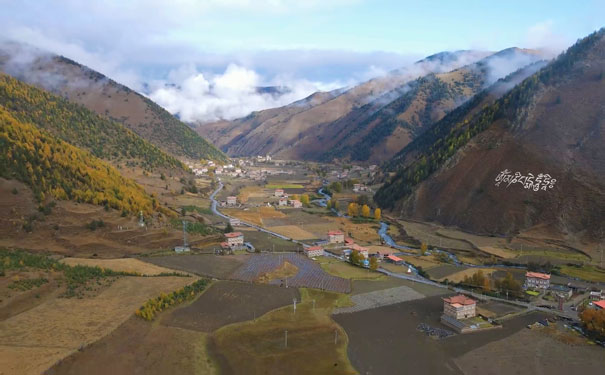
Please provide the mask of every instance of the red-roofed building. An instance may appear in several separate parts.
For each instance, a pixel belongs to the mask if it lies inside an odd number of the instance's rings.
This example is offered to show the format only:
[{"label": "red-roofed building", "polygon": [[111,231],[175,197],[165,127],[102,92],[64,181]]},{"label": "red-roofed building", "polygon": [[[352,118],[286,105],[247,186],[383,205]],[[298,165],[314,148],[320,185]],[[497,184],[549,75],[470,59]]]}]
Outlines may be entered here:
[{"label": "red-roofed building", "polygon": [[551,275],[537,272],[526,272],[525,288],[532,289],[548,289],[550,285],[550,276]]},{"label": "red-roofed building", "polygon": [[328,234],[328,239],[329,243],[344,243],[344,233],[340,231],[336,230],[334,231],[329,231]]},{"label": "red-roofed building", "polygon": [[310,247],[304,248],[304,253],[310,258],[324,255],[324,249],[320,246],[312,246]]},{"label": "red-roofed building", "polygon": [[593,302],[593,305],[597,307],[599,309],[605,309],[605,300],[599,300],[601,301],[597,301]]},{"label": "red-roofed building", "polygon": [[236,247],[239,246],[243,246],[244,242],[244,237],[242,233],[240,232],[232,232],[230,233],[226,233],[225,236],[227,239],[227,243],[230,248]]},{"label": "red-roofed building", "polygon": [[476,301],[464,295],[460,294],[452,297],[447,298],[443,298],[444,304],[444,315],[457,319],[463,319],[470,318],[476,316]]},{"label": "red-roofed building", "polygon": [[402,264],[404,260],[396,256],[392,255],[388,255],[386,258],[388,261],[397,264]]},{"label": "red-roofed building", "polygon": [[228,196],[227,199],[227,205],[236,205],[237,203],[237,197],[235,196]]},{"label": "red-roofed building", "polygon": [[284,194],[284,190],[282,189],[276,189],[274,193],[274,196],[277,197],[282,197]]},{"label": "red-roofed building", "polygon": [[354,244],[355,243],[354,240],[348,237],[347,236],[344,240],[346,245],[350,245],[349,246]]},{"label": "red-roofed building", "polygon": [[360,253],[367,259],[369,255],[369,251],[368,248],[363,247],[358,245],[359,244],[354,244],[349,247],[353,250],[356,251],[357,251]]}]

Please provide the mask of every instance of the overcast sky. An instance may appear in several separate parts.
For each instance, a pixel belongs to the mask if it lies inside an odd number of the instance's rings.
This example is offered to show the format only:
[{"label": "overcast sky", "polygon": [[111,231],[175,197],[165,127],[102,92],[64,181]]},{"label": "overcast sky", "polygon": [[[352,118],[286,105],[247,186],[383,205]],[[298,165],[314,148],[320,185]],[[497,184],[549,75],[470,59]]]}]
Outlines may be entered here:
[{"label": "overcast sky", "polygon": [[[604,1],[481,1],[283,0],[144,0],[82,1],[78,0],[0,0],[0,35],[58,53],[91,67],[141,92],[146,82],[152,91],[167,83],[182,85],[202,75],[210,91],[221,80],[243,78],[253,85],[286,85],[295,88],[296,96],[306,95],[316,89],[326,90],[368,79],[427,55],[445,50],[473,49],[498,50],[512,46],[562,50],[579,38],[603,26]],[[223,78],[229,73],[241,75]]]}]

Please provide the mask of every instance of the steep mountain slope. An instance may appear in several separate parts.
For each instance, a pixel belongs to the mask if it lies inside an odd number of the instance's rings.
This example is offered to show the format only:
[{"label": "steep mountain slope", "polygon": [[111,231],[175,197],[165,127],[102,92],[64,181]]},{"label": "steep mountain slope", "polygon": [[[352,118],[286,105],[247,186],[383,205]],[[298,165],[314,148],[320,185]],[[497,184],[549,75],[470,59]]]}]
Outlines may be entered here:
[{"label": "steep mountain slope", "polygon": [[[446,114],[470,98],[502,76],[541,59],[539,51],[510,48],[489,56],[474,63],[446,73],[429,74],[414,81],[407,85],[404,92],[388,104],[381,107],[382,102],[387,101],[380,98],[376,101],[353,112],[336,122],[324,125],[330,133],[326,151],[317,158],[326,162],[338,157],[360,161],[380,162],[390,158],[423,132],[426,128],[442,118]],[[310,149],[310,144],[300,149]],[[386,95],[395,96],[391,93]]]},{"label": "steep mountain slope", "polygon": [[42,52],[31,47],[13,43],[0,44],[0,71],[28,83],[62,96],[71,102],[80,104],[97,113],[119,122],[163,150],[177,156],[198,159],[202,158],[209,159],[225,160],[225,155],[176,118],[147,98],[112,80],[99,73],[66,58]]},{"label": "steep mountain slope", "polygon": [[[341,92],[317,93],[302,101],[283,107],[254,113],[245,118],[229,122],[225,121],[213,124],[203,124],[198,127],[198,132],[210,139],[218,146],[232,156],[263,154],[269,153],[284,158],[307,158],[312,159],[314,155],[301,155],[302,151],[297,148],[297,143],[307,135],[319,136],[321,142],[325,139],[321,135],[323,125],[335,122],[356,110],[380,98],[381,107],[398,96],[408,82],[426,74],[446,72],[476,61],[490,54],[490,52],[464,51],[438,54],[427,58],[406,69],[397,70],[385,76],[368,81]],[[313,138],[309,143],[313,144],[317,143],[318,138]],[[300,148],[307,148],[306,144]]]},{"label": "steep mountain slope", "polygon": [[547,66],[527,79],[490,105],[489,92],[484,92],[462,107],[451,113],[405,148],[386,168],[393,174],[375,196],[375,200],[381,205],[404,217],[438,222],[485,234],[512,234],[535,228],[556,236],[573,236],[577,238],[599,238],[605,230],[605,79],[605,29],[581,40]]},{"label": "steep mountain slope", "polygon": [[160,168],[184,168],[182,163],[140,137],[120,124],[100,116],[79,105],[71,103],[64,99],[0,73],[0,105],[15,118],[22,122],[35,124],[57,137],[73,145],[89,150],[94,156],[108,160],[122,161],[140,165],[147,169]]},{"label": "steep mountain slope", "polygon": [[101,205],[133,213],[141,211],[148,214],[157,208],[157,203],[144,192],[142,188],[133,181],[123,177],[113,167],[88,153],[54,137],[46,132],[29,123],[22,122],[13,117],[1,104],[0,106],[0,177],[22,181],[31,187],[38,201],[43,203],[46,198],[67,199]]}]

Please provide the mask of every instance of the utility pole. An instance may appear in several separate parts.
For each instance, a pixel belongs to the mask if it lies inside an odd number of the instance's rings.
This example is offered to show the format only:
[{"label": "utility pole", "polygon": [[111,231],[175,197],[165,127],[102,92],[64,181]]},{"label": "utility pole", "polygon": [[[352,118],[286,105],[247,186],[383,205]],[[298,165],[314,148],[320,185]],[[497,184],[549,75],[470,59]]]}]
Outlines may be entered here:
[{"label": "utility pole", "polygon": [[285,330],[285,348],[287,348],[287,332],[289,331]]},{"label": "utility pole", "polygon": [[313,312],[315,309],[315,299],[312,300],[313,306]]},{"label": "utility pole", "polygon": [[296,298],[294,298],[293,301],[293,309],[295,315],[296,312]]}]

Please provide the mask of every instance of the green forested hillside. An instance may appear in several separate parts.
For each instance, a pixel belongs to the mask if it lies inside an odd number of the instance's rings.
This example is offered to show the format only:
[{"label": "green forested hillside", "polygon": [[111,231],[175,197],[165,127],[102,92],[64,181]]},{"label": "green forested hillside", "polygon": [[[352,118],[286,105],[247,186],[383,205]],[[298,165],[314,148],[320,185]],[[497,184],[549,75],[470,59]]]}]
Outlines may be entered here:
[{"label": "green forested hillside", "polygon": [[133,181],[123,177],[111,166],[87,152],[56,138],[47,132],[31,124],[19,121],[0,104],[0,176],[9,179],[15,178],[29,185],[40,203],[50,197],[57,199],[67,199],[100,205],[134,213],[141,211],[148,214],[158,208],[156,200],[146,194],[142,188]]},{"label": "green forested hillside", "polygon": [[[397,172],[375,193],[375,200],[383,207],[393,207],[396,202],[403,199],[412,192],[414,187],[426,179],[440,167],[471,139],[499,119],[507,120],[509,127],[515,127],[527,114],[527,107],[540,88],[568,79],[574,67],[605,34],[604,28],[579,41],[546,67],[526,79],[493,104],[482,109],[472,116],[468,116],[481,101],[486,92],[478,95],[471,101],[445,117],[429,130],[417,138],[386,164],[386,171]],[[407,160],[409,155],[413,155],[413,161]]]},{"label": "green forested hillside", "polygon": [[148,169],[160,167],[171,168],[181,168],[185,167],[178,160],[162,151],[119,123],[104,118],[79,105],[70,102],[62,98],[22,82],[4,74],[0,74],[0,104],[17,119],[22,122],[32,123],[59,138],[76,146],[89,150],[94,156],[108,160],[123,161],[133,161]]}]

